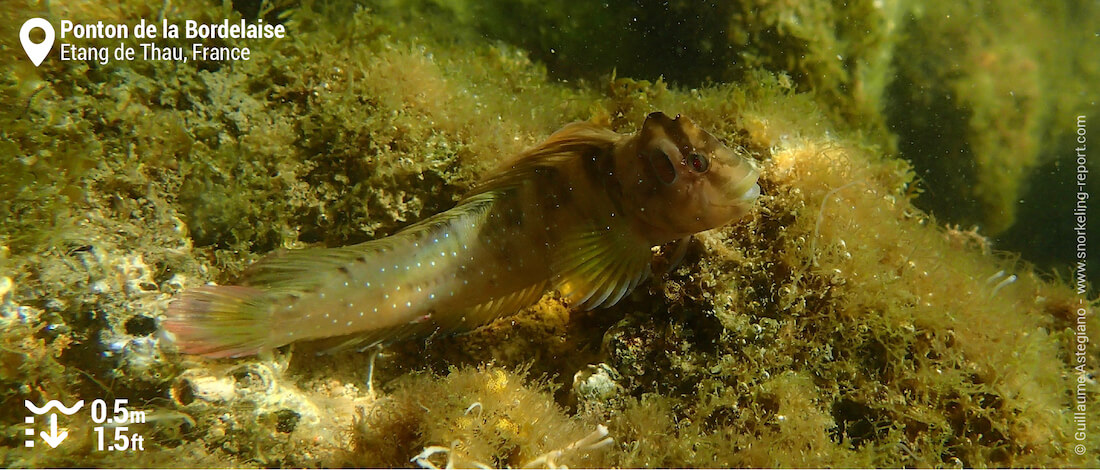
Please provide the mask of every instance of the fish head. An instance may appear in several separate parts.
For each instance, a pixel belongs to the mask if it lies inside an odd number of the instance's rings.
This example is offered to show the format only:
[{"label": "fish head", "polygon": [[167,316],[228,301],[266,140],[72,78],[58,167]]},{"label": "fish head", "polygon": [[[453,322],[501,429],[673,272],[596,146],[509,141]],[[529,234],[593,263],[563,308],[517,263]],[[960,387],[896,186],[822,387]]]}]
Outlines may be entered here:
[{"label": "fish head", "polygon": [[660,112],[654,112],[648,116],[639,132],[632,137],[616,156],[616,170],[623,188],[624,206],[633,208],[635,217],[655,245],[725,225],[741,218],[747,213],[761,192],[758,184],[759,172],[751,161],[730,149],[714,136],[697,126],[687,118],[679,116],[673,119]]}]

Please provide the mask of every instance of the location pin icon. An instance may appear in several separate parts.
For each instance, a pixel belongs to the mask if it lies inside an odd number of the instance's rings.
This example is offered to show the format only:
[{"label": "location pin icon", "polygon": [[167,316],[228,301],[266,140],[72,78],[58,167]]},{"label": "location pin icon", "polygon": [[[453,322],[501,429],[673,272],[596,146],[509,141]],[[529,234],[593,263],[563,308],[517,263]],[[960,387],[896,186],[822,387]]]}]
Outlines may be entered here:
[{"label": "location pin icon", "polygon": [[[51,24],[46,20],[42,18],[33,18],[26,21],[22,26],[20,32],[20,39],[23,47],[26,53],[36,67],[40,65],[51,50],[55,37],[55,32]],[[41,28],[46,35],[43,41],[37,44],[31,41],[30,36],[30,32],[36,28]]]}]

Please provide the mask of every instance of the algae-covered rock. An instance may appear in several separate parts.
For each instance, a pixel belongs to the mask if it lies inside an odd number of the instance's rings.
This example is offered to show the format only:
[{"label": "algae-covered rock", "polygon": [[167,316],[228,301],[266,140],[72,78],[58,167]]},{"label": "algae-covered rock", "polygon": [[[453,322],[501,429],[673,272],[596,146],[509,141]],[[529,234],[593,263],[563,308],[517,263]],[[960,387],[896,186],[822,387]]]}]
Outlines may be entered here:
[{"label": "algae-covered rock", "polygon": [[[1011,203],[1038,162],[1055,117],[1091,91],[1059,93],[1040,46],[1000,36],[999,25],[1032,32],[1048,21],[1027,5],[1000,5],[989,24],[974,25],[977,6],[926,7],[899,2],[600,3],[544,2],[176,2],[129,0],[107,8],[96,2],[5,2],[0,9],[0,53],[10,56],[0,82],[0,340],[1,462],[6,466],[474,466],[719,467],[742,466],[1093,466],[1100,433],[1078,437],[1077,405],[1095,415],[1097,351],[1079,339],[1100,330],[1094,299],[992,247],[983,234],[1011,223]],[[177,354],[158,331],[167,304],[185,288],[232,281],[251,262],[277,249],[342,245],[385,236],[452,205],[481,175],[571,121],[588,119],[627,134],[654,110],[685,115],[760,165],[762,197],[746,221],[695,236],[680,264],[668,246],[655,249],[657,274],[612,308],[582,313],[550,292],[537,304],[466,334],[405,341],[377,350],[315,355],[309,345],[291,345],[270,356],[217,361]],[[86,22],[168,18],[213,22],[263,19],[286,26],[288,38],[232,42],[252,49],[249,61],[62,62],[55,53],[38,68],[19,57],[18,26],[31,16]],[[94,422],[63,417],[69,438],[56,449],[25,447],[24,402],[73,401],[124,398],[147,418],[127,431],[144,436],[144,451],[97,451]],[[939,132],[958,159],[927,152]],[[987,220],[980,233],[936,220]],[[958,188],[969,188],[961,207],[946,203]],[[943,184],[960,166],[971,170]]]},{"label": "algae-covered rock", "polygon": [[[887,114],[903,157],[913,161],[929,188],[918,203],[942,217],[967,226],[977,224],[988,234],[997,235],[1015,224],[1020,206],[1043,206],[1062,191],[1073,190],[1035,171],[1039,166],[1071,157],[1072,145],[1065,145],[1065,136],[1073,132],[1077,116],[1095,117],[1096,88],[1089,85],[1100,71],[1077,44],[1090,40],[1087,25],[1098,13],[1094,5],[1053,2],[1000,3],[987,5],[946,2],[915,7],[899,25],[901,37],[894,52],[896,78],[887,90]],[[1041,191],[1023,201],[1030,180]]]}]

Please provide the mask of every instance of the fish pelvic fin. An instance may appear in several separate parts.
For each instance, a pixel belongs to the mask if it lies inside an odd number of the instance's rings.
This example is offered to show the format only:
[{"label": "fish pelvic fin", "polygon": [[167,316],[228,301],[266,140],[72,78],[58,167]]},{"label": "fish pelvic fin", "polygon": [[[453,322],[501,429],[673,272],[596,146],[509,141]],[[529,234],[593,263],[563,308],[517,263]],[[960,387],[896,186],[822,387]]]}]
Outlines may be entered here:
[{"label": "fish pelvic fin", "polygon": [[203,286],[185,290],[181,297],[169,305],[163,326],[181,352],[215,358],[237,357],[254,355],[277,346],[269,343],[273,314],[273,300],[266,291],[250,287],[234,286]]}]

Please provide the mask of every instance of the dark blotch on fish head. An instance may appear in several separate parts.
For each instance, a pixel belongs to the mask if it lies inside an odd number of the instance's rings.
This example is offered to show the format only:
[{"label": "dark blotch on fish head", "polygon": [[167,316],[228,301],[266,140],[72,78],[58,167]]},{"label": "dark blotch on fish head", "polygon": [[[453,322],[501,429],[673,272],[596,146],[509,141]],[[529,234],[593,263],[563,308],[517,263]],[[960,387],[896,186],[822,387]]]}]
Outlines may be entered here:
[{"label": "dark blotch on fish head", "polygon": [[746,214],[759,194],[758,172],[749,160],[739,155],[685,117],[671,118],[656,111],[648,116],[639,132],[616,150],[615,172],[623,188],[624,206],[633,210],[643,229],[655,245],[737,221]]}]

